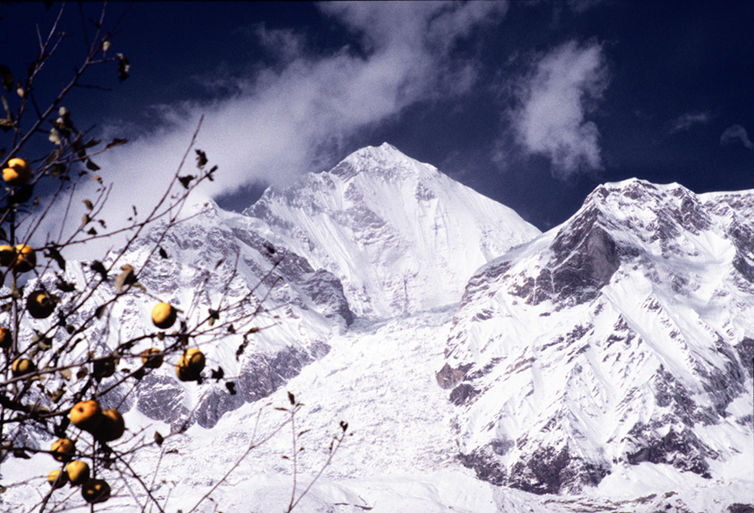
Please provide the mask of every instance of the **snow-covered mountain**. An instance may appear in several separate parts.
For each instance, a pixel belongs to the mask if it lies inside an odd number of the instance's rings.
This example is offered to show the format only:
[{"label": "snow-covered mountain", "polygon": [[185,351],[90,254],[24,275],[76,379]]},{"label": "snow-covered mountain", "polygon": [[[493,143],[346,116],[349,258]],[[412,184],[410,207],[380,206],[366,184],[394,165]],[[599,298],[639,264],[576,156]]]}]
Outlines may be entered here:
[{"label": "snow-covered mountain", "polygon": [[678,184],[654,185],[637,179],[598,187],[570,220],[481,268],[470,280],[447,340],[446,362],[436,377],[456,406],[461,459],[483,479],[537,493],[581,492],[585,487],[597,485],[607,476],[647,462],[714,479],[738,473],[738,477],[752,476],[752,359],[754,355],[754,192],[696,195]]},{"label": "snow-covered mountain", "polygon": [[[214,379],[187,385],[178,381],[170,364],[144,377],[138,385],[117,387],[103,400],[124,410],[132,443],[149,442],[155,431],[178,433],[161,447],[146,446],[131,463],[133,470],[155,482],[152,493],[166,511],[189,510],[232,467],[254,433],[273,430],[291,391],[306,404],[297,422],[306,450],[299,455],[299,493],[320,467],[340,420],[348,421],[350,435],[333,462],[296,512],[542,512],[609,511],[745,512],[751,497],[754,455],[752,401],[754,254],[754,192],[696,195],[678,185],[655,185],[637,180],[601,186],[588,197],[581,210],[561,226],[542,234],[513,212],[385,144],[356,151],[330,171],[306,176],[284,190],[271,189],[243,213],[226,212],[211,203],[197,206],[163,238],[158,228],[137,241],[118,262],[134,265],[150,297],[175,303],[188,327],[202,321],[210,310],[233,305],[220,316],[217,330],[197,340],[208,358],[208,370],[219,367],[238,385],[236,395]],[[283,511],[291,495],[290,435],[287,431],[254,451],[197,511]],[[97,354],[107,353],[122,339],[154,331],[148,318],[152,304],[130,294],[119,299],[98,326]],[[21,511],[51,466],[46,453],[24,460],[7,459],[0,469],[7,491],[0,495],[0,510]],[[120,477],[114,498],[107,503],[119,511],[139,511],[131,495],[143,493],[138,483],[127,489]],[[86,263],[69,262],[67,280],[82,284],[97,278]],[[107,288],[92,299],[92,310],[113,292],[113,275]],[[44,447],[51,442],[39,433],[25,433],[29,443]],[[156,256],[158,245],[169,257]]]},{"label": "snow-covered mountain", "polygon": [[314,267],[326,269],[341,279],[350,308],[357,316],[371,319],[386,318],[435,308],[458,302],[469,277],[476,269],[514,246],[529,240],[540,232],[510,209],[452,180],[430,165],[417,162],[388,144],[377,147],[367,147],[352,154],[329,172],[308,175],[295,184],[281,191],[270,189],[243,214],[266,221],[271,233],[265,235],[308,259]]}]

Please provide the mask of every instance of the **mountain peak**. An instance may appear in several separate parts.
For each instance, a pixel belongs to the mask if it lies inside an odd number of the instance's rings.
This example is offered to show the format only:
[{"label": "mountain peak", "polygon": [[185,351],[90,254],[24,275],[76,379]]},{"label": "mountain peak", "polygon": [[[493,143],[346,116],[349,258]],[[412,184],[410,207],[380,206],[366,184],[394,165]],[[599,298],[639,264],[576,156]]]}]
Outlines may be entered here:
[{"label": "mountain peak", "polygon": [[345,159],[345,161],[364,160],[364,159],[381,162],[398,161],[412,161],[415,159],[412,159],[390,144],[385,141],[383,144],[377,147],[371,146],[367,146],[355,151]]},{"label": "mountain peak", "polygon": [[432,166],[410,158],[387,143],[378,147],[365,147],[351,154],[330,171],[306,176],[280,193],[270,189],[244,214],[264,220],[292,251],[307,256],[314,266],[330,270],[343,281],[349,305],[359,317],[383,318],[436,308],[459,301],[467,280],[477,268],[516,245],[528,241],[540,232],[509,209],[452,180]]},{"label": "mountain peak", "polygon": [[[746,401],[745,384],[750,352],[752,301],[754,239],[750,216],[741,215],[750,206],[748,193],[706,195],[703,199],[679,184],[658,185],[635,179],[599,186],[570,220],[490,264],[471,278],[448,338],[445,364],[437,375],[438,384],[451,390],[449,399],[457,406],[462,461],[484,479],[538,493],[573,492],[600,482],[608,473],[625,471],[644,462],[664,464],[706,478],[736,458],[750,436],[751,402],[738,410],[738,404]],[[721,444],[707,428],[722,425],[731,438]]]},{"label": "mountain peak", "polygon": [[393,146],[386,142],[378,147],[368,146],[360,149],[352,153],[331,170],[330,174],[334,175],[345,181],[359,174],[366,173],[372,176],[380,176],[389,180],[403,180],[421,178],[434,178],[439,174],[438,170],[433,166],[418,161],[406,155]]}]

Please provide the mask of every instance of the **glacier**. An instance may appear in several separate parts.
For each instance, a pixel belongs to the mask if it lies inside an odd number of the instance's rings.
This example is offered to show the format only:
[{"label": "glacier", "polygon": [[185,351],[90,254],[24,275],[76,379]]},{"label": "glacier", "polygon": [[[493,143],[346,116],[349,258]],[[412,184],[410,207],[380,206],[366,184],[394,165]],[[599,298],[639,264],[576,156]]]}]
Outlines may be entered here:
[{"label": "glacier", "polygon": [[[754,512],[753,376],[754,334],[750,313],[754,283],[754,191],[695,194],[677,184],[659,185],[635,179],[598,187],[570,219],[543,234],[505,207],[450,179],[432,166],[411,159],[389,144],[357,150],[330,171],[307,175],[285,189],[270,189],[243,213],[226,212],[212,202],[196,204],[163,241],[155,229],[130,248],[123,261],[143,270],[140,280],[150,294],[177,305],[190,326],[219,304],[250,296],[231,311],[237,333],[219,332],[200,341],[212,368],[221,367],[239,389],[234,396],[215,379],[188,385],[177,381],[168,365],[146,376],[136,387],[117,387],[101,400],[124,408],[129,435],[122,448],[169,434],[162,447],[147,444],[129,464],[153,483],[152,493],[166,511],[189,511],[237,461],[255,429],[268,434],[284,418],[290,390],[304,405],[297,420],[301,446],[296,491],[301,494],[326,459],[340,421],[349,422],[349,434],[330,465],[295,510],[306,512],[532,512],[621,511]],[[197,511],[284,511],[291,497],[290,431],[284,431],[253,451]],[[49,455],[37,454],[29,460],[5,459],[1,467],[0,511],[32,511],[29,499],[46,493],[44,477],[52,467]],[[149,304],[127,295],[116,303],[100,327],[96,351],[103,355],[123,337],[150,332]],[[146,500],[137,483],[128,478],[115,481],[114,497],[104,505],[119,511],[140,511]],[[82,283],[93,275],[86,262],[68,263],[67,278]],[[53,440],[44,432],[29,432],[27,442],[44,448]],[[158,242],[171,258],[148,258]],[[240,334],[252,324],[260,330],[247,339]],[[85,509],[74,497],[65,507]]]}]

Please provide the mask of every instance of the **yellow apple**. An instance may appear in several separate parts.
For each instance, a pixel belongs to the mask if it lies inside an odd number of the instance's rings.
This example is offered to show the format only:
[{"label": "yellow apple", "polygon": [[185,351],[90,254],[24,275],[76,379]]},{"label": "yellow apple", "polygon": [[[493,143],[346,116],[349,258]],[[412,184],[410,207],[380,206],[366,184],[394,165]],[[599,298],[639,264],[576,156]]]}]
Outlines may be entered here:
[{"label": "yellow apple", "polygon": [[99,440],[107,442],[115,440],[121,437],[125,430],[125,425],[123,417],[117,409],[109,409],[102,412],[102,422],[94,432],[93,430],[93,435]]},{"label": "yellow apple", "polygon": [[13,247],[9,245],[0,245],[0,265],[5,266],[9,266],[15,261],[16,257],[16,253]]},{"label": "yellow apple", "polygon": [[110,496],[110,488],[106,481],[99,479],[90,479],[82,485],[82,495],[85,501],[91,504],[106,502]]},{"label": "yellow apple", "polygon": [[101,424],[104,418],[99,404],[94,400],[88,400],[86,401],[82,401],[73,406],[70,413],[70,421],[78,428],[91,433]]},{"label": "yellow apple", "polygon": [[15,248],[15,257],[13,261],[10,265],[11,268],[20,273],[31,271],[36,266],[36,256],[34,251],[30,246],[23,244],[18,244]]},{"label": "yellow apple", "polygon": [[53,312],[56,306],[56,300],[46,292],[42,290],[38,290],[31,293],[27,299],[27,309],[31,316],[37,319],[43,319],[49,317]]},{"label": "yellow apple", "polygon": [[31,169],[27,161],[21,158],[13,158],[8,161],[7,166],[3,170],[3,179],[9,185],[14,187],[26,185],[31,178]]},{"label": "yellow apple", "polygon": [[142,357],[141,359],[144,367],[154,369],[158,368],[162,365],[163,361],[163,357],[161,350],[157,348],[151,348],[146,350],[141,353]]},{"label": "yellow apple", "polygon": [[153,308],[152,317],[153,324],[158,328],[163,330],[168,329],[174,324],[177,318],[177,312],[173,306],[168,303],[163,302],[158,304]]},{"label": "yellow apple", "polygon": [[61,469],[57,469],[50,472],[47,479],[48,483],[55,489],[61,488],[65,485],[68,480],[68,475],[63,471],[61,476]]},{"label": "yellow apple", "polygon": [[34,363],[30,360],[25,358],[20,358],[13,361],[12,366],[12,372],[15,378],[27,374],[36,370]]},{"label": "yellow apple", "polygon": [[176,373],[180,381],[195,381],[200,379],[200,375],[205,365],[205,357],[201,351],[197,349],[187,349],[181,357],[176,367]]},{"label": "yellow apple", "polygon": [[75,451],[75,442],[67,438],[61,438],[52,443],[51,449],[54,459],[61,462],[65,462],[70,461]]},{"label": "yellow apple", "polygon": [[13,339],[11,331],[7,328],[3,327],[0,327],[0,348],[6,349],[12,346]]},{"label": "yellow apple", "polygon": [[65,470],[72,486],[76,486],[81,485],[88,481],[90,477],[90,466],[84,461],[77,460],[71,462],[66,465]]}]

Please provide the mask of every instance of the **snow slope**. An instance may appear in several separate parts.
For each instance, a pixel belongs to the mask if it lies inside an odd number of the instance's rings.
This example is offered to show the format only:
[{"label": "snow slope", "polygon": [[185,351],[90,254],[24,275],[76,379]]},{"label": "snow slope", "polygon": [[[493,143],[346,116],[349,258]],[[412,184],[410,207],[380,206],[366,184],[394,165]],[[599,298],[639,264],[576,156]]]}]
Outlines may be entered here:
[{"label": "snow slope", "polygon": [[[158,230],[141,240],[122,260],[144,270],[140,280],[152,296],[178,304],[190,326],[207,316],[208,309],[249,296],[227,315],[237,319],[236,334],[225,331],[196,341],[208,355],[210,369],[221,365],[240,393],[233,395],[215,379],[188,385],[178,382],[168,364],[132,389],[117,389],[102,401],[122,405],[128,429],[119,449],[152,442],[156,430],[167,437],[161,448],[150,443],[127,462],[147,481],[163,510],[188,512],[237,462],[252,440],[271,434],[287,416],[289,390],[305,405],[295,421],[299,437],[297,497],[320,470],[343,420],[350,434],[328,468],[296,509],[302,512],[642,512],[743,512],[734,504],[753,504],[752,372],[743,364],[754,356],[751,314],[754,192],[696,195],[677,185],[659,186],[636,180],[599,187],[568,222],[542,235],[512,212],[385,145],[358,151],[329,172],[309,176],[284,191],[270,190],[244,214],[226,213],[212,204],[196,206],[195,215],[160,242]],[[284,512],[292,491],[291,431],[285,428],[251,453],[196,511]],[[2,464],[0,511],[32,511],[53,465],[47,454],[26,460],[7,458]],[[120,338],[149,331],[150,302],[124,297],[103,321],[95,350],[106,353]],[[114,484],[114,497],[103,506],[114,511],[141,511],[147,499],[139,481],[102,467],[97,472]],[[52,502],[74,511],[89,511],[67,487]],[[85,264],[70,263],[69,278],[81,284],[95,275]],[[53,439],[42,432],[29,432],[27,442],[45,448]],[[159,241],[170,257],[144,263]],[[235,359],[248,326],[262,327]],[[92,301],[92,309],[113,290],[106,289]]]},{"label": "snow slope", "polygon": [[430,309],[458,302],[469,277],[477,268],[509,249],[538,235],[539,231],[508,208],[487,198],[452,180],[432,166],[412,159],[386,143],[379,147],[368,147],[353,153],[329,172],[308,175],[299,182],[281,191],[270,189],[244,214],[264,220],[280,242],[291,250],[307,257],[314,267],[328,270],[341,279],[350,308],[357,316],[371,319],[384,318]]},{"label": "snow slope", "polygon": [[750,271],[754,254],[753,192],[697,196],[678,184],[654,185],[637,179],[598,187],[574,216],[565,223],[487,265],[471,278],[448,339],[445,364],[438,374],[438,383],[451,391],[449,398],[456,405],[462,460],[484,479],[538,493],[577,492],[648,463],[666,466],[707,479],[752,479],[752,358],[754,347],[754,274]]}]

